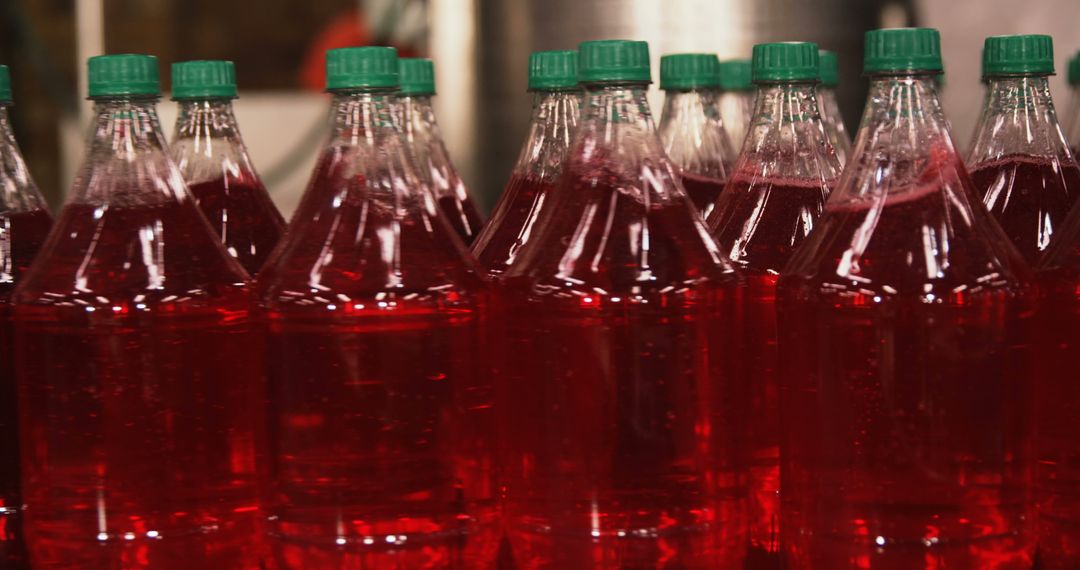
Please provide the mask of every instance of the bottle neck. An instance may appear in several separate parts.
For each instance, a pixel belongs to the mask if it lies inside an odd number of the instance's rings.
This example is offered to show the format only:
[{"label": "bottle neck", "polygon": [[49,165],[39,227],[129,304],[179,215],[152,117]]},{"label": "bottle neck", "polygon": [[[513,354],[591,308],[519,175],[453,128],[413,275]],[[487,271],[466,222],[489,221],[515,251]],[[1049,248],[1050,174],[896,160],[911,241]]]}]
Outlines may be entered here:
[{"label": "bottle neck", "polygon": [[376,146],[383,143],[387,138],[397,136],[396,120],[393,113],[398,99],[395,91],[387,88],[377,90],[349,91],[334,92],[331,109],[331,138],[334,143],[356,146]]},{"label": "bottle neck", "polygon": [[215,139],[236,142],[240,142],[240,136],[233,110],[231,99],[222,98],[197,100],[182,100],[179,105],[179,112],[174,133],[174,140],[191,140],[197,148],[208,147],[212,145]]},{"label": "bottle neck", "polygon": [[167,147],[156,110],[157,97],[119,97],[96,99],[94,103],[95,117],[84,163],[68,201],[72,203],[108,204],[115,203],[127,206],[148,206],[189,199],[181,174],[165,151]]},{"label": "bottle neck", "polygon": [[0,212],[23,211],[48,208],[31,177],[15,138],[8,111],[11,103],[0,103]]},{"label": "bottle neck", "polygon": [[817,100],[816,85],[811,82],[794,83],[769,83],[760,85],[756,96],[753,117],[734,176],[806,179],[821,182],[833,181],[839,174],[841,168],[835,150],[829,142],[822,122]]},{"label": "bottle neck", "polygon": [[968,161],[973,166],[984,161],[997,159],[1009,155],[1023,155],[1041,157],[1064,157],[1072,155],[1057,118],[1046,76],[1016,76],[1012,77],[991,77],[988,83],[984,109],[982,113]]},{"label": "bottle neck", "polygon": [[720,92],[714,89],[671,91],[666,93],[659,129],[660,136],[666,152],[673,162],[685,173],[691,173],[719,180],[726,179],[735,154],[730,144],[721,115],[719,104]]},{"label": "bottle neck", "polygon": [[582,100],[580,91],[561,90],[563,91],[538,91],[534,94],[531,121],[527,138],[515,166],[515,172],[522,174],[532,174],[544,179],[556,177],[559,173],[569,147],[580,120],[580,108]]},{"label": "bottle neck", "polygon": [[245,179],[254,184],[257,178],[239,131],[231,100],[227,98],[184,100],[180,102],[170,153],[189,185],[222,178]]},{"label": "bottle neck", "polygon": [[863,196],[873,198],[885,194],[909,192],[916,188],[932,184],[958,188],[962,183],[963,170],[944,115],[934,79],[928,74],[877,76],[871,79],[869,93],[851,158],[836,192],[841,195],[830,200],[837,203],[847,200],[861,200]]},{"label": "bottle neck", "polygon": [[615,137],[656,132],[646,95],[647,83],[632,83],[630,84],[595,84],[586,86],[583,115],[583,121],[593,127],[613,127],[598,131],[604,142],[617,144]]},{"label": "bottle neck", "polygon": [[431,95],[406,95],[398,98],[401,111],[403,130],[409,142],[418,142],[429,143],[441,140],[438,124],[435,115]]}]

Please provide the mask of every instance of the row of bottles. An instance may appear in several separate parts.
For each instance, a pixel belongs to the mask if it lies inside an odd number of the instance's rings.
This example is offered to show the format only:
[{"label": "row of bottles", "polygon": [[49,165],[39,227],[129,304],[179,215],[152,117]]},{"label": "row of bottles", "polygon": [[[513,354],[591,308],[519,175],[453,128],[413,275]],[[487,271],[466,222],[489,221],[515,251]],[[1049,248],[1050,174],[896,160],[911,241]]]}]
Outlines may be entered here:
[{"label": "row of bottles", "polygon": [[[208,568],[478,568],[776,568],[1032,568],[1036,537],[1045,569],[1076,566],[1077,394],[1067,370],[1080,342],[1080,211],[1074,207],[1080,172],[1057,120],[1045,78],[1054,70],[1047,36],[988,37],[984,54],[987,101],[966,166],[955,149],[938,97],[940,38],[931,28],[868,31],[863,64],[871,89],[854,146],[850,146],[835,106],[836,57],[805,41],[755,45],[751,62],[720,62],[712,55],[678,54],[661,59],[661,86],[667,93],[659,129],[645,99],[652,72],[645,42],[592,40],[575,51],[537,52],[528,61],[534,112],[527,139],[491,221],[483,225],[443,147],[431,106],[435,76],[430,61],[398,59],[392,47],[344,48],[326,53],[331,131],[297,212],[287,229],[250,164],[232,113],[235,73],[227,62],[189,62],[173,66],[174,97],[181,105],[175,140],[166,146],[155,111],[159,90],[156,61],[147,55],[98,56],[87,63],[96,117],[83,167],[54,227],[13,143],[4,106],[4,284],[0,330],[6,407],[5,450],[23,463],[2,473],[8,537],[25,523],[30,559],[39,567]],[[12,561],[24,558],[19,541],[3,541]],[[5,68],[0,75],[0,100],[11,101]]]}]

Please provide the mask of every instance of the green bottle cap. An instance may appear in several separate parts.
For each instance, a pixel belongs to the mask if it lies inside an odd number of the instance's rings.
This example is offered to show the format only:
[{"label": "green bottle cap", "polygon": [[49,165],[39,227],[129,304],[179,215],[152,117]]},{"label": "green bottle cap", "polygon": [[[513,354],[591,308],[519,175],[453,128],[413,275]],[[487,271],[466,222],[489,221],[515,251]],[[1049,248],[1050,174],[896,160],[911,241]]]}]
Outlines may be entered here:
[{"label": "green bottle cap", "polygon": [[172,100],[179,100],[219,98],[237,98],[237,88],[234,65],[232,61],[216,60],[199,60],[173,63],[171,67],[172,79]]},{"label": "green bottle cap", "polygon": [[838,86],[839,80],[839,70],[838,57],[836,53],[828,50],[819,50],[819,63],[820,79],[822,86],[832,88]]},{"label": "green bottle cap", "polygon": [[664,55],[660,61],[660,87],[664,90],[686,90],[700,88],[720,88],[720,63],[718,57],[714,54],[694,53]]},{"label": "green bottle cap", "polygon": [[723,90],[728,91],[750,91],[754,89],[752,81],[752,64],[750,60],[737,59],[739,60],[730,60],[721,62],[719,67],[720,75],[720,85]]},{"label": "green bottle cap", "polygon": [[11,84],[10,74],[8,66],[4,65],[0,65],[0,104],[5,103],[11,103],[13,99]]},{"label": "green bottle cap", "polygon": [[160,85],[157,58],[150,55],[132,54],[94,56],[88,59],[88,92],[90,98],[122,96],[160,96]]},{"label": "green bottle cap", "polygon": [[919,72],[941,72],[943,68],[940,47],[940,33],[934,28],[893,28],[867,31],[865,35],[864,58],[864,72],[868,74]]},{"label": "green bottle cap", "polygon": [[364,88],[397,88],[399,84],[399,74],[397,50],[391,47],[368,46],[332,49],[326,52],[326,87],[328,91]]},{"label": "green bottle cap", "polygon": [[552,51],[540,51],[532,53],[529,59],[528,88],[531,91],[569,90],[578,88],[578,54],[576,50],[556,50]]},{"label": "green bottle cap", "polygon": [[1080,85],[1080,53],[1078,53],[1067,63],[1067,80],[1069,85],[1075,86]]},{"label": "green bottle cap", "polygon": [[819,50],[817,44],[810,42],[779,42],[754,45],[752,53],[752,73],[754,82],[819,81]]},{"label": "green bottle cap", "polygon": [[1020,35],[992,36],[985,39],[983,50],[983,64],[984,76],[1015,75],[1046,75],[1054,73],[1053,47],[1051,35]]},{"label": "green bottle cap", "polygon": [[618,83],[622,82],[651,83],[651,74],[648,45],[645,41],[616,40],[583,41],[579,46],[578,57],[579,79],[581,83]]},{"label": "green bottle cap", "polygon": [[419,58],[402,58],[398,60],[400,80],[400,90],[403,95],[436,95],[434,63],[429,59]]}]

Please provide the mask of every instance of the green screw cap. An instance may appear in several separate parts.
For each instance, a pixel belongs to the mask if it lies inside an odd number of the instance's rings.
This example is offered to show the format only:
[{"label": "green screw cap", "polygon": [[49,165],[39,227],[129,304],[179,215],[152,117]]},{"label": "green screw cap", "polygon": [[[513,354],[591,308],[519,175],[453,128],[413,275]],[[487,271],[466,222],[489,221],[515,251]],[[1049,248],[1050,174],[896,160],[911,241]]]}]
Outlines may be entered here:
[{"label": "green screw cap", "polygon": [[664,55],[660,61],[660,87],[664,90],[679,90],[720,88],[720,63],[718,58],[715,54],[695,53]]},{"label": "green screw cap", "polygon": [[943,70],[940,46],[940,33],[934,28],[894,28],[867,31],[865,35],[864,58],[864,73],[870,74],[920,72],[931,72],[938,73]]},{"label": "green screw cap", "polygon": [[436,95],[435,80],[435,71],[433,62],[429,59],[419,58],[402,58],[398,60],[400,80],[400,90],[403,95]]},{"label": "green screw cap", "polygon": [[648,45],[645,41],[616,40],[583,41],[579,46],[578,57],[579,79],[581,83],[609,83],[630,82],[651,83],[651,75]]},{"label": "green screw cap", "polygon": [[93,56],[88,59],[88,92],[90,98],[124,96],[155,96],[160,94],[160,85],[157,58],[151,55],[131,54]]},{"label": "green screw cap", "polygon": [[529,58],[528,87],[529,91],[547,91],[576,89],[578,85],[578,52],[574,50],[555,50],[553,51],[540,51],[532,53]]},{"label": "green screw cap", "polygon": [[172,100],[180,100],[222,98],[237,98],[237,88],[234,65],[232,61],[216,60],[199,60],[173,63],[171,67],[172,79]]},{"label": "green screw cap", "polygon": [[0,104],[5,103],[11,103],[13,99],[11,84],[10,74],[8,66],[4,65],[0,65]]},{"label": "green screw cap", "polygon": [[819,75],[822,86],[831,88],[838,86],[839,80],[839,65],[837,53],[826,50],[819,50]]},{"label": "green screw cap", "polygon": [[719,67],[720,75],[720,85],[723,90],[728,91],[750,91],[754,89],[752,81],[752,64],[750,60],[738,59],[740,60],[730,60],[721,62]]},{"label": "green screw cap", "polygon": [[1046,75],[1054,73],[1053,47],[1052,38],[1047,35],[1009,35],[1005,36],[992,36],[985,39],[983,51],[983,68],[985,76],[1012,75]]},{"label": "green screw cap", "polygon": [[1067,80],[1069,85],[1074,86],[1080,85],[1080,53],[1078,53],[1067,63]]},{"label": "green screw cap", "polygon": [[758,44],[753,47],[752,56],[752,73],[754,82],[819,81],[819,50],[817,44],[810,42],[779,42]]},{"label": "green screw cap", "polygon": [[397,88],[399,84],[399,74],[397,50],[391,47],[383,47],[369,46],[332,49],[326,52],[326,90],[341,90],[371,88]]}]

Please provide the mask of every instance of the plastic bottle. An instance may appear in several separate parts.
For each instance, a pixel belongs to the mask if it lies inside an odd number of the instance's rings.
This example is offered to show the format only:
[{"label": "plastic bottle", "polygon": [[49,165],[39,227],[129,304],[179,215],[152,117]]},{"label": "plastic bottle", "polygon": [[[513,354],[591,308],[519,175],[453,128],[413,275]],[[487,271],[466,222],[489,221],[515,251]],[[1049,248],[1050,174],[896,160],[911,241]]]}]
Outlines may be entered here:
[{"label": "plastic bottle", "polygon": [[839,64],[837,54],[831,51],[821,50],[819,54],[820,76],[820,83],[817,89],[817,99],[823,124],[829,142],[834,149],[841,166],[845,164],[851,152],[851,140],[843,121],[836,93],[836,89],[839,83]]},{"label": "plastic bottle", "polygon": [[[270,528],[275,559],[282,568],[459,568],[462,542],[471,548],[492,515],[490,436],[492,409],[490,379],[477,355],[489,292],[480,271],[418,175],[397,119],[399,76],[396,49],[385,47],[340,48],[327,52],[327,89],[332,95],[331,134],[285,237],[260,274],[257,287],[261,311],[268,328],[268,374],[270,386],[271,475]],[[474,559],[463,567],[481,567]]]},{"label": "plastic bottle", "polygon": [[1080,352],[1080,255],[1080,209],[1075,209],[1055,233],[1053,241],[1045,251],[1038,275],[1042,293],[1037,320],[1036,371],[1035,375],[1037,454],[1035,485],[1039,514],[1038,537],[1040,570],[1071,570],[1080,567],[1080,537],[1075,530],[1080,527],[1080,499],[1075,491],[1080,487],[1080,383],[1076,382],[1076,368]]},{"label": "plastic bottle", "polygon": [[646,88],[650,80],[648,46],[644,42],[608,40],[579,45],[579,78],[586,92],[581,119],[561,182],[535,221],[540,233],[528,241],[500,286],[499,314],[505,319],[497,352],[505,356],[496,389],[500,413],[507,522],[517,567],[575,569],[625,567],[738,568],[745,536],[740,497],[745,493],[737,455],[745,403],[738,402],[733,375],[738,324],[733,315],[740,291],[737,274],[713,244],[664,153],[647,105]]},{"label": "plastic bottle", "polygon": [[201,210],[221,237],[227,251],[237,258],[250,275],[256,274],[283,233],[285,223],[255,171],[241,137],[231,102],[237,95],[234,65],[229,61],[189,61],[172,64],[173,99],[179,102],[179,113],[170,150]]},{"label": "plastic bottle", "polygon": [[43,243],[52,223],[47,205],[31,177],[15,139],[9,116],[9,109],[13,104],[10,75],[7,66],[0,65],[0,530],[0,567],[13,569],[28,568],[22,530],[22,501],[20,489],[18,416],[14,360],[14,327],[12,317],[11,295]]},{"label": "plastic bottle", "polygon": [[540,212],[561,176],[568,148],[580,118],[581,92],[577,82],[577,52],[573,50],[535,52],[530,56],[528,80],[529,90],[534,93],[533,109],[529,132],[507,184],[488,222],[472,247],[480,263],[493,278],[498,278],[515,262],[525,243],[539,230],[535,224]]},{"label": "plastic bottle", "polygon": [[88,61],[89,93],[95,113],[84,162],[53,230],[14,294],[17,340],[17,378],[20,400],[23,481],[28,545],[34,567],[127,568],[259,568],[256,450],[261,437],[264,388],[261,359],[250,330],[248,276],[235,259],[228,255],[185,186],[177,166],[169,159],[155,108],[159,95],[157,59],[149,55],[97,55]]},{"label": "plastic bottle", "polygon": [[707,217],[733,167],[737,155],[724,127],[720,111],[720,75],[718,58],[712,54],[672,54],[661,57],[661,87],[666,93],[659,129],[660,137],[667,155],[680,171],[682,183],[693,204]]},{"label": "plastic bottle", "polygon": [[399,101],[406,139],[418,165],[421,179],[430,186],[446,219],[467,245],[472,243],[483,226],[483,221],[445,147],[435,116],[432,100],[435,94],[435,75],[433,63],[429,59],[404,58],[400,60],[401,96]]},{"label": "plastic bottle", "polygon": [[988,94],[985,109],[967,160],[977,193],[1024,258],[1031,264],[1036,264],[1080,195],[1080,171],[1058,123],[1047,79],[1054,69],[1052,39],[1045,35],[992,36],[986,39],[984,54]]},{"label": "plastic bottle", "polygon": [[748,285],[743,310],[747,326],[742,330],[746,347],[740,358],[747,371],[740,379],[751,396],[752,408],[749,416],[751,555],[762,564],[778,555],[779,475],[779,414],[777,396],[777,341],[775,300],[777,278],[795,250],[813,230],[842,167],[826,136],[816,98],[820,57],[815,44],[802,42],[758,44],[753,51],[753,78],[758,87],[753,121],[734,173],[707,222],[719,248],[741,269]]},{"label": "plastic bottle", "polygon": [[1075,156],[1080,148],[1080,50],[1067,62],[1067,81],[1070,91],[1069,100],[1062,121],[1062,126]]},{"label": "plastic bottle", "polygon": [[736,59],[720,62],[720,82],[721,90],[720,103],[721,117],[734,149],[741,149],[749,128],[754,108],[755,89],[751,79],[751,60]]},{"label": "plastic bottle", "polygon": [[924,27],[867,31],[864,70],[870,79],[870,91],[852,156],[813,233],[796,252],[779,281],[781,444],[781,543],[791,570],[833,568],[902,569],[978,568],[982,570],[1032,568],[1030,488],[1031,404],[1028,327],[1033,293],[1030,271],[977,198],[970,178],[953,145],[932,77],[942,69],[938,31]]}]

